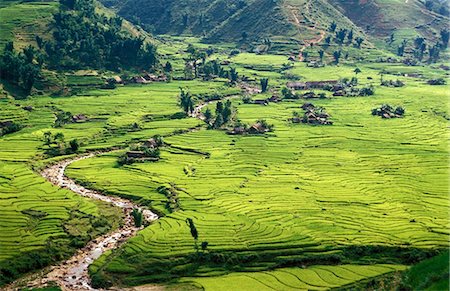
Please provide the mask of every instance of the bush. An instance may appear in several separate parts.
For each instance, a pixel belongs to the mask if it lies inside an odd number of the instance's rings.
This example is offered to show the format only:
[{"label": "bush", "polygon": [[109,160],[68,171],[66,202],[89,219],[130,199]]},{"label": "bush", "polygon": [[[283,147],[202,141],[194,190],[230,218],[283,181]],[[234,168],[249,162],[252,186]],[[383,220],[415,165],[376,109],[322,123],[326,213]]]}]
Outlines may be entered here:
[{"label": "bush", "polygon": [[0,122],[0,136],[1,136],[19,131],[20,130],[24,127],[23,126],[14,122],[6,122],[2,125]]},{"label": "bush", "polygon": [[428,84],[431,85],[444,85],[446,84],[446,80],[442,78],[437,78],[439,79],[432,79],[427,81]]}]

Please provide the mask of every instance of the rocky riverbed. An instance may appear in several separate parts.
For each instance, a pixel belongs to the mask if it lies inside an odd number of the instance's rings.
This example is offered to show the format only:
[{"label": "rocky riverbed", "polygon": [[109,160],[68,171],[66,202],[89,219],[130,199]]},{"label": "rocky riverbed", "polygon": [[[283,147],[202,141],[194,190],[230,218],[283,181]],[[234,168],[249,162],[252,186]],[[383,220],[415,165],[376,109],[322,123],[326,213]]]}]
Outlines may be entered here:
[{"label": "rocky riverbed", "polygon": [[[158,219],[158,216],[149,210],[141,207],[129,200],[105,195],[100,192],[85,188],[66,176],[65,171],[68,166],[73,163],[80,160],[91,158],[101,153],[94,153],[86,155],[64,160],[43,170],[41,173],[43,177],[56,186],[67,189],[85,197],[110,203],[124,211],[125,218],[123,222],[123,226],[111,233],[102,236],[90,242],[83,248],[77,251],[74,256],[58,265],[50,267],[49,272],[37,279],[32,280],[25,285],[28,287],[42,287],[47,285],[51,282],[55,282],[64,290],[93,290],[88,272],[89,265],[107,251],[118,247],[131,237],[135,236],[140,228],[135,227],[134,220],[131,215],[132,209],[139,209],[143,214],[145,220],[150,222]],[[12,287],[8,290],[19,290],[21,289]]]}]

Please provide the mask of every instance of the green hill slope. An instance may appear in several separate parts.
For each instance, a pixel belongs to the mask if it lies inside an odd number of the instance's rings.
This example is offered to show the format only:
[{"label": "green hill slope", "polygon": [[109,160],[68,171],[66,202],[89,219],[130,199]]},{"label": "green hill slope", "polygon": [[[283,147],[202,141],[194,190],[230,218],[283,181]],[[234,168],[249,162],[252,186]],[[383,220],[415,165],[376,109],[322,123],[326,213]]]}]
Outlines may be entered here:
[{"label": "green hill slope", "polygon": [[129,0],[125,2],[114,0],[103,0],[104,4],[115,9],[119,15],[138,23],[158,34],[192,34],[204,37],[208,42],[256,40],[268,37],[280,37],[286,40],[293,38],[300,41],[311,39],[311,34],[318,34],[329,27],[330,23],[334,22],[341,28],[351,29],[359,35],[385,49],[384,39],[393,33],[397,34],[399,42],[405,37],[412,38],[419,35],[434,42],[439,36],[439,30],[445,27],[448,17],[427,9],[420,0],[396,0],[392,1],[370,0],[361,1],[357,0],[346,1],[342,0],[217,0],[213,1],[197,0],[168,1],[158,0]]}]

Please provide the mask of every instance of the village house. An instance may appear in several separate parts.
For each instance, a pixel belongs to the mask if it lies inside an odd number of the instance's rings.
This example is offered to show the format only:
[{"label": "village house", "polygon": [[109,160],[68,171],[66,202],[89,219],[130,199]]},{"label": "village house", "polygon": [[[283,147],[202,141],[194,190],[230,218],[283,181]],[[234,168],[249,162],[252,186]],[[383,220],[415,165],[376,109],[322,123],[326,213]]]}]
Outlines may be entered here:
[{"label": "village house", "polygon": [[79,114],[72,116],[72,122],[77,123],[79,123],[84,122],[88,120],[88,117],[86,115],[82,114]]},{"label": "village house", "polygon": [[259,100],[254,100],[253,102],[254,104],[263,105],[265,106],[269,104],[267,103],[269,103],[267,99],[257,99]]},{"label": "village house", "polygon": [[126,154],[126,155],[128,158],[139,159],[144,158],[146,157],[144,152],[142,151],[128,151]]},{"label": "village house", "polygon": [[123,81],[121,77],[119,76],[114,76],[107,79],[108,83],[123,84]]},{"label": "village house", "polygon": [[272,96],[267,100],[270,102],[276,103],[281,102],[281,98],[280,100],[279,96],[274,95]]},{"label": "village house", "polygon": [[285,85],[290,89],[295,90],[302,90],[319,89],[323,89],[329,86],[334,86],[338,84],[338,80],[328,80],[324,81],[319,81],[299,82],[289,82]]},{"label": "village house", "polygon": [[131,82],[134,83],[139,84],[143,84],[147,83],[147,81],[144,77],[140,76],[135,76],[131,78]]},{"label": "village house", "polygon": [[145,147],[150,148],[158,148],[158,144],[156,140],[153,138],[146,140],[143,144]]}]

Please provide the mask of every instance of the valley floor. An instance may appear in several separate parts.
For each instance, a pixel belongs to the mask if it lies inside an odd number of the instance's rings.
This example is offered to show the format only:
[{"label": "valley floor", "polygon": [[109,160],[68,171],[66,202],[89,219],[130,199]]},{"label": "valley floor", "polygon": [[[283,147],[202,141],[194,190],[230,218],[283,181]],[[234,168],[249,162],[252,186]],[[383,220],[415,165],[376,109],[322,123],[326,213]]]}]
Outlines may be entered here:
[{"label": "valley floor", "polygon": [[[63,133],[66,140],[77,139],[82,143],[81,152],[114,148],[118,150],[75,162],[68,167],[66,174],[84,187],[132,200],[151,209],[162,216],[118,249],[107,252],[92,264],[89,271],[95,286],[134,286],[161,282],[209,290],[266,290],[311,289],[320,290],[347,286],[358,281],[404,270],[410,265],[449,247],[449,207],[448,86],[428,86],[425,79],[446,76],[444,70],[427,67],[412,68],[397,64],[358,63],[362,72],[357,76],[361,86],[375,85],[375,96],[359,97],[334,97],[310,100],[287,100],[266,106],[245,103],[239,98],[230,98],[241,121],[250,124],[261,118],[274,125],[274,131],[263,135],[230,135],[220,130],[207,130],[204,122],[195,117],[177,119],[179,87],[185,88],[193,94],[225,93],[229,95],[241,94],[240,89],[227,86],[224,80],[204,81],[177,81],[120,87],[114,90],[94,90],[70,97],[36,97],[22,101],[0,99],[0,120],[14,120],[27,126],[20,131],[0,138],[0,265],[4,282],[28,270],[42,267],[50,262],[29,259],[43,257],[43,251],[64,245],[74,247],[55,254],[60,260],[94,237],[118,227],[119,222],[99,223],[96,219],[112,216],[110,207],[93,202],[70,191],[53,186],[33,171],[59,159],[45,159],[44,132]],[[240,74],[256,78],[269,77],[271,87],[278,91],[288,81],[278,70],[285,63],[286,56],[242,54],[230,59]],[[156,162],[118,166],[117,161],[130,144],[145,140],[157,134],[162,135],[168,146],[161,148],[161,159]],[[308,68],[301,62],[288,71],[311,81],[354,77],[355,66]],[[325,107],[334,122],[333,126],[316,126],[290,123],[292,116],[306,101]],[[91,117],[89,122],[67,124],[61,128],[54,128],[54,108]],[[406,108],[405,118],[385,119],[371,115],[371,110],[384,103]],[[401,88],[388,88],[377,85],[381,68],[387,71],[385,78],[400,79],[407,84]],[[176,193],[177,209],[168,208],[169,198],[158,190],[162,185]],[[186,219],[193,219],[199,234],[198,242],[192,238]],[[424,78],[404,77],[413,70],[420,71]],[[203,242],[209,243],[202,251],[196,248]],[[273,67],[271,71],[258,69],[263,65]],[[34,108],[31,112],[21,109],[28,105]],[[214,102],[202,109],[215,108]]]}]

